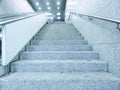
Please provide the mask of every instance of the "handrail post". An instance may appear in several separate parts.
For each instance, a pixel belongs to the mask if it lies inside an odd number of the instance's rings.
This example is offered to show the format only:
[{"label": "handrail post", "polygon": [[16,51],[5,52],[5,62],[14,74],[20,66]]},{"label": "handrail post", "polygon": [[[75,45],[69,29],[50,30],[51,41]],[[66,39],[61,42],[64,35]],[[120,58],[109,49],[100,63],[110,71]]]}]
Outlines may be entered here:
[{"label": "handrail post", "polygon": [[0,64],[3,64],[3,62],[5,59],[5,31],[6,33],[5,29],[5,25],[3,24],[4,25],[0,25],[1,33],[1,48],[0,46],[1,50],[1,63]]},{"label": "handrail post", "polygon": [[68,22],[70,20],[71,12],[70,13],[68,17]]},{"label": "handrail post", "polygon": [[82,15],[80,14],[77,15],[80,17],[82,17]]},{"label": "handrail post", "polygon": [[3,26],[1,24],[0,29],[0,35],[1,33],[0,38],[0,66],[2,63],[2,32]]},{"label": "handrail post", "polygon": [[120,23],[117,23],[117,28],[120,32]]},{"label": "handrail post", "polygon": [[90,20],[92,20],[94,19],[90,16],[88,16],[89,21]]}]

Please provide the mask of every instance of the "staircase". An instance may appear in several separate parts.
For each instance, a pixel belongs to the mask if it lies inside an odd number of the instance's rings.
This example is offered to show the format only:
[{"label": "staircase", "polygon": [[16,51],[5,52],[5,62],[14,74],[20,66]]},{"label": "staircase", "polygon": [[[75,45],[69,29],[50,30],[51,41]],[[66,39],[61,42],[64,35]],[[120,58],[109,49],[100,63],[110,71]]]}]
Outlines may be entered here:
[{"label": "staircase", "polygon": [[11,73],[5,76],[0,79],[0,90],[120,90],[120,79],[108,73],[108,65],[106,62],[99,60],[99,54],[96,52],[92,51],[92,48],[84,38],[73,26],[69,24],[65,24],[64,22],[59,22],[61,23],[55,23],[46,25],[34,38],[31,42],[31,45],[27,45],[26,47],[26,51],[20,53],[20,60],[16,61],[11,64]]}]

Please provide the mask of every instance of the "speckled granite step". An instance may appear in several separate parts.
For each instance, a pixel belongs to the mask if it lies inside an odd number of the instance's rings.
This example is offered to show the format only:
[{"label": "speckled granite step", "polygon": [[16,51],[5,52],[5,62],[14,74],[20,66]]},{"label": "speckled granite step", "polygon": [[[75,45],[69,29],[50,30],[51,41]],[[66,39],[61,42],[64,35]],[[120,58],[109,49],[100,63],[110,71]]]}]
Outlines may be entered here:
[{"label": "speckled granite step", "polygon": [[20,55],[20,59],[51,59],[49,60],[56,59],[65,59],[63,60],[68,59],[98,59],[99,57],[98,53],[91,51],[34,51],[30,52],[21,52]]},{"label": "speckled granite step", "polygon": [[26,50],[27,48],[27,51],[91,51],[92,49],[92,47],[88,45],[31,45],[27,46]]},{"label": "speckled granite step", "polygon": [[108,73],[102,72],[96,72],[92,73],[88,72],[76,73],[48,73],[26,72],[16,72],[18,73],[13,73],[8,76],[7,76],[0,78],[0,84],[1,90],[120,90],[120,80],[112,75]]},{"label": "speckled granite step", "polygon": [[77,35],[73,36],[75,35],[71,36],[67,36],[67,35],[63,37],[61,36],[62,37],[58,36],[60,37],[52,36],[48,38],[42,37],[42,35],[38,35],[33,39],[36,40],[42,40],[42,39],[46,40],[44,39],[49,40],[64,40],[62,39],[67,40],[83,40],[85,38],[83,36]]},{"label": "speckled granite step", "polygon": [[94,60],[65,60],[67,61],[63,60],[20,60],[11,64],[11,68],[12,72],[106,72],[108,71],[107,67],[109,67],[106,65],[108,64],[102,61]]},{"label": "speckled granite step", "polygon": [[32,40],[31,44],[36,45],[87,45],[89,43],[85,40]]}]

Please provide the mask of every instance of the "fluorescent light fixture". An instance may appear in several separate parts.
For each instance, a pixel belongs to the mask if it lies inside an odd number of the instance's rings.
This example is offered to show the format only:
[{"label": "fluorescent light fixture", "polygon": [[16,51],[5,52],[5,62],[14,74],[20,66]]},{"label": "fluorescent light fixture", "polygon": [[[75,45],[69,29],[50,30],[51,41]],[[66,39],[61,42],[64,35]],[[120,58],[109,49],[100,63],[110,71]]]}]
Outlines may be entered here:
[{"label": "fluorescent light fixture", "polygon": [[58,17],[56,18],[60,20],[61,18],[62,17]]},{"label": "fluorescent light fixture", "polygon": [[58,11],[60,8],[61,7],[57,7]]},{"label": "fluorescent light fixture", "polygon": [[60,5],[60,2],[57,2],[57,5]]},{"label": "fluorescent light fixture", "polygon": [[61,13],[59,12],[57,12],[57,15],[61,15]]},{"label": "fluorescent light fixture", "polygon": [[47,2],[46,4],[49,5],[51,3]]},{"label": "fluorescent light fixture", "polygon": [[52,15],[52,13],[47,13],[47,15]]},{"label": "fluorescent light fixture", "polygon": [[34,3],[36,4],[37,7],[39,4],[39,2]]},{"label": "fluorescent light fixture", "polygon": [[49,15],[52,15],[52,13],[49,13]]},{"label": "fluorescent light fixture", "polygon": [[52,9],[50,8],[52,7],[48,7],[48,10]]},{"label": "fluorescent light fixture", "polygon": [[41,7],[38,7],[39,10],[41,10]]}]

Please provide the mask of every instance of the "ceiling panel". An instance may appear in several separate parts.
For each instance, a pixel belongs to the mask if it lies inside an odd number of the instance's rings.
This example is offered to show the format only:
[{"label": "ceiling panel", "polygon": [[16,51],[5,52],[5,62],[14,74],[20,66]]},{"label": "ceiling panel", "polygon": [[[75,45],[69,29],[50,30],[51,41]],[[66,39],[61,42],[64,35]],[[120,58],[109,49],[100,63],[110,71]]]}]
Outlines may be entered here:
[{"label": "ceiling panel", "polygon": [[[56,20],[59,20],[56,18],[58,17],[61,17],[61,19],[58,19],[61,20],[63,20],[65,15],[64,15],[66,3],[66,0],[28,0],[28,1],[31,5],[33,9],[37,12],[42,12],[47,11],[53,14],[55,17],[54,19]],[[62,15],[57,15],[57,12],[60,12],[61,14]],[[60,5],[57,5],[57,2],[60,2]],[[47,5],[47,1],[49,4],[50,5]],[[59,9],[56,8],[60,7],[59,8]],[[51,9],[48,9],[49,8]]]}]

